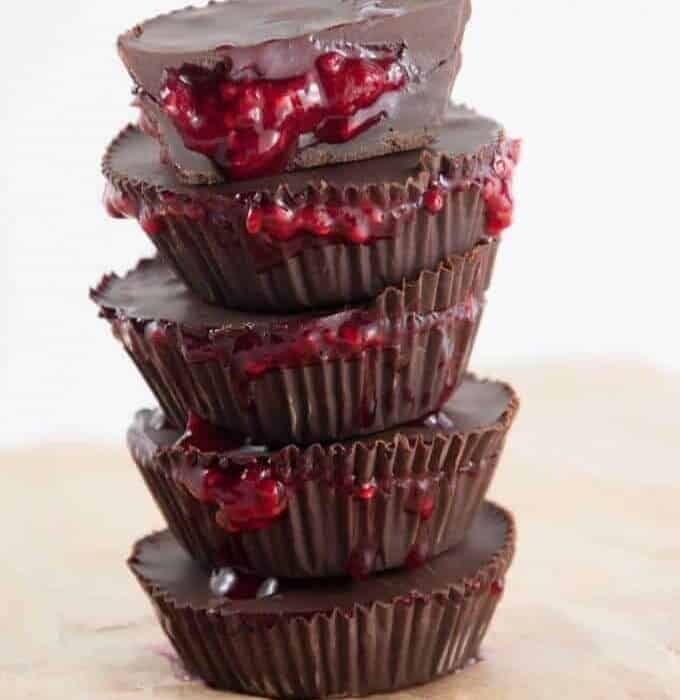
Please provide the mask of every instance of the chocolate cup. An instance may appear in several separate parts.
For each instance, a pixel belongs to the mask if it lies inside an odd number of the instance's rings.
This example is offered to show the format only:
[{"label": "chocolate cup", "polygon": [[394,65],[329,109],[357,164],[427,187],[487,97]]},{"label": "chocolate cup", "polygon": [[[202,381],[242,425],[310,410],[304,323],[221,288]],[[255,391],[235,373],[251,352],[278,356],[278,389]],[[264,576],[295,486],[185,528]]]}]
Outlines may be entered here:
[{"label": "chocolate cup", "polygon": [[[434,269],[446,256],[464,254],[490,235],[489,181],[506,188],[511,203],[511,176],[518,155],[517,142],[506,139],[499,125],[462,106],[451,109],[436,143],[428,150],[416,150],[363,162],[340,165],[228,185],[194,188],[182,185],[170,169],[159,164],[159,147],[153,139],[130,126],[113,141],[104,157],[103,170],[107,180],[106,206],[114,216],[139,218],[151,241],[190,287],[207,302],[245,310],[290,312],[363,301],[374,297],[385,288],[416,276],[422,269]],[[322,236],[303,230],[285,240],[269,233],[266,224],[258,233],[248,233],[248,215],[275,204],[290,216],[309,206],[356,212],[358,204],[379,213],[380,221],[371,225],[359,210],[365,242],[346,227]],[[437,187],[439,211],[430,211],[424,204]],[[505,163],[506,171],[499,177],[499,163]]]},{"label": "chocolate cup", "polygon": [[[162,427],[162,415],[151,411],[139,411],[127,435],[128,446],[141,474],[175,537],[194,558],[214,568],[225,565],[239,566],[264,577],[300,578],[342,576],[360,566],[360,576],[398,567],[442,554],[462,539],[488,490],[519,404],[516,394],[507,384],[481,381],[468,376],[440,414],[398,429],[339,444],[301,448],[292,445],[276,452],[251,444],[229,452],[207,453],[181,445],[182,432]],[[215,469],[224,474],[243,474],[255,459],[265,478],[277,479],[286,502],[284,512],[257,529],[237,527],[221,514],[218,503],[191,488],[196,476]]]},{"label": "chocolate cup", "polygon": [[384,430],[437,411],[453,393],[466,369],[480,320],[497,245],[486,242],[464,256],[451,257],[436,270],[423,272],[417,279],[386,291],[369,304],[332,311],[293,315],[248,314],[207,305],[190,292],[161,260],[145,260],[123,278],[107,275],[91,295],[156,396],[165,414],[177,428],[185,425],[191,411],[208,422],[251,437],[254,441],[274,446],[327,442]]},{"label": "chocolate cup", "polygon": [[211,69],[221,63],[227,76],[236,83],[249,78],[268,81],[315,74],[315,61],[327,51],[365,57],[386,52],[397,59],[406,79],[403,87],[363,106],[351,119],[374,124],[348,141],[332,143],[317,140],[310,131],[300,139],[281,169],[313,168],[336,162],[350,162],[422,146],[432,138],[431,129],[441,122],[460,65],[463,34],[471,11],[471,0],[387,0],[374,9],[370,4],[322,0],[287,2],[252,1],[211,3],[205,8],[187,8],[148,20],[119,37],[118,51],[139,92],[144,110],[157,127],[167,158],[183,181],[193,185],[224,181],[239,176],[230,170],[229,165],[190,147],[162,107],[162,86],[165,69],[178,69],[186,64]]},{"label": "chocolate cup", "polygon": [[360,696],[423,684],[462,668],[479,659],[480,648],[504,589],[504,580],[514,554],[516,534],[512,515],[489,503],[481,509],[462,543],[419,569],[388,572],[360,582],[338,579],[293,583],[281,580],[279,593],[269,598],[234,600],[213,597],[209,585],[210,574],[193,562],[168,532],[150,536],[138,543],[128,564],[152,602],[161,625],[188,670],[212,687],[278,698],[314,698],[351,695]]}]

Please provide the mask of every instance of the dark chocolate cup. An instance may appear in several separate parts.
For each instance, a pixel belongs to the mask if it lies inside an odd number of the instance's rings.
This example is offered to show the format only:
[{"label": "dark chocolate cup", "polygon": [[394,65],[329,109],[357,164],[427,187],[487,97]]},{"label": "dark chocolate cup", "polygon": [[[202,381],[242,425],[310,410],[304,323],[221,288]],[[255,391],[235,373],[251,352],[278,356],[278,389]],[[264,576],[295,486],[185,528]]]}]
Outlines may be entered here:
[{"label": "dark chocolate cup", "polygon": [[516,534],[512,515],[488,503],[480,512],[464,542],[419,570],[389,572],[357,583],[318,581],[307,588],[287,590],[283,581],[281,593],[271,598],[230,602],[209,597],[209,574],[193,563],[167,532],[152,536],[138,543],[129,562],[131,569],[152,602],[162,627],[188,670],[212,687],[272,697],[306,699],[387,692],[428,682],[478,661],[480,648],[504,589],[504,580],[514,554]]},{"label": "dark chocolate cup", "polygon": [[[144,261],[123,279],[108,275],[91,294],[175,427],[184,426],[191,411],[213,424],[251,437],[255,441],[273,446],[305,445],[378,432],[437,411],[454,392],[465,372],[477,332],[496,251],[496,243],[484,243],[466,255],[452,257],[399,288],[390,288],[368,304],[327,313],[275,316],[245,314],[206,305],[193,295],[160,261]],[[340,342],[343,318],[363,323],[360,340],[356,348]],[[289,348],[298,347],[308,329],[323,340],[316,348],[290,360],[286,354]],[[268,364],[249,364],[245,375],[241,358],[264,352]],[[257,334],[257,349],[236,351]],[[336,334],[332,348],[324,339]]]},{"label": "dark chocolate cup", "polygon": [[[285,141],[299,119],[281,115],[269,95],[259,94],[258,114],[268,114],[265,120],[250,112],[252,130],[224,103],[222,90],[205,95],[206,81],[218,65],[223,78],[237,82],[257,76],[263,83],[292,79],[305,84],[305,121],[314,120],[314,107],[326,110],[326,121],[347,126],[353,132],[324,136],[324,130],[309,124],[289,145],[286,162],[269,162],[266,171],[314,168],[331,163],[357,161],[417,147],[431,140],[431,129],[442,121],[462,59],[462,39],[471,11],[471,0],[423,0],[395,3],[394,7],[375,7],[362,3],[332,0],[271,2],[212,2],[204,7],[189,7],[146,20],[118,38],[119,54],[133,80],[147,115],[155,122],[168,159],[185,182],[196,185],[248,176],[254,170],[240,171],[229,152],[231,138],[256,133]],[[213,135],[209,144],[190,144],[199,134],[181,128],[169,109],[164,109],[167,75],[187,66],[202,67],[204,95],[212,103],[209,112],[224,110],[218,127],[201,108],[201,98],[192,110],[192,121],[208,127]],[[404,79],[401,85],[383,94],[374,71],[366,94],[356,70],[345,82],[339,65],[333,81],[341,95],[339,105],[319,79],[318,59],[330,53],[364,59],[393,58],[396,63],[388,72],[398,68]],[[181,79],[184,105],[198,77],[193,69]],[[219,134],[228,114],[240,120],[239,129]],[[359,90],[364,98],[355,102],[349,95]],[[351,110],[352,120],[344,119]]]},{"label": "dark chocolate cup", "polygon": [[[159,147],[152,139],[130,126],[113,141],[104,158],[108,209],[115,215],[138,218],[155,246],[194,292],[210,303],[246,310],[288,312],[364,301],[426,269],[433,269],[445,258],[470,251],[477,243],[489,237],[489,181],[506,188],[511,203],[511,178],[517,154],[516,142],[506,139],[499,125],[459,106],[450,118],[450,128],[430,150],[417,150],[360,163],[353,163],[231,185],[193,188],[180,184],[170,169],[158,165]],[[360,213],[366,206],[383,217],[378,225],[364,220],[366,239],[362,243],[345,233],[322,236],[301,232],[284,241],[266,232],[248,233],[248,215],[274,203],[290,214],[308,206],[346,208]],[[434,214],[424,204],[435,187],[439,189]]]},{"label": "dark chocolate cup", "polygon": [[[305,449],[292,446],[276,451],[245,449],[228,453],[206,453],[179,445],[180,431],[156,428],[158,413],[140,411],[128,433],[128,446],[141,474],[174,535],[192,557],[214,568],[231,564],[265,577],[301,578],[367,574],[423,562],[446,551],[462,539],[485,496],[496,469],[520,402],[510,386],[467,377],[454,397],[437,417],[360,440],[324,446],[316,445]],[[195,476],[216,468],[220,473],[241,473],[255,455],[267,478],[277,479],[286,502],[283,513],[254,529],[235,527],[221,513],[217,500],[199,496],[186,485]]]}]

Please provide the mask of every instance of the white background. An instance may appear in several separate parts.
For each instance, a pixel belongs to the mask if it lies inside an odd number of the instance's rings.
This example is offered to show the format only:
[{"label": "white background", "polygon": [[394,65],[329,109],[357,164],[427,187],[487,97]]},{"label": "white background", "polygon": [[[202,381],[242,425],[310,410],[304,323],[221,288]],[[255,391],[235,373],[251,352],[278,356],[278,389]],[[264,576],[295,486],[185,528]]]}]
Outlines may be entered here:
[{"label": "white background", "polygon": [[[466,36],[464,65],[454,95],[503,121],[512,134],[525,138],[524,160],[517,174],[517,226],[507,233],[474,361],[497,364],[590,354],[634,354],[664,366],[680,367],[677,276],[680,232],[678,73],[677,39],[680,9],[676,0],[522,0],[473,0],[474,14]],[[130,84],[114,49],[115,35],[142,19],[181,4],[181,0],[120,0],[13,3],[2,16],[0,116],[0,444],[37,440],[120,439],[132,413],[152,398],[87,298],[88,287],[110,269],[124,271],[151,248],[136,223],[107,220],[100,203],[99,159],[109,139],[130,118]]]}]

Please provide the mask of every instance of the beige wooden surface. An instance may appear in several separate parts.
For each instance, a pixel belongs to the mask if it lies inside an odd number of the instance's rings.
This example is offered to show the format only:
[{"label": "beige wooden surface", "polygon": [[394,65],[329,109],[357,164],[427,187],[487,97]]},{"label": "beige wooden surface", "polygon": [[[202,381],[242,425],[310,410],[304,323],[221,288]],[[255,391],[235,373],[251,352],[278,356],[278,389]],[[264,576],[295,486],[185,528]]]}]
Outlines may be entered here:
[{"label": "beige wooden surface", "polygon": [[[498,615],[485,643],[485,662],[451,679],[394,696],[398,698],[469,700],[601,699],[672,700],[680,696],[680,377],[631,366],[516,368],[496,373],[514,381],[523,395],[523,409],[492,492],[495,498],[516,509],[520,533],[519,550]],[[0,518],[0,699],[59,698],[91,700],[141,698],[194,700],[237,696],[215,693],[178,678],[168,648],[146,601],[123,564],[133,538],[162,525],[152,503],[123,450],[76,446],[0,453],[2,496]]]}]

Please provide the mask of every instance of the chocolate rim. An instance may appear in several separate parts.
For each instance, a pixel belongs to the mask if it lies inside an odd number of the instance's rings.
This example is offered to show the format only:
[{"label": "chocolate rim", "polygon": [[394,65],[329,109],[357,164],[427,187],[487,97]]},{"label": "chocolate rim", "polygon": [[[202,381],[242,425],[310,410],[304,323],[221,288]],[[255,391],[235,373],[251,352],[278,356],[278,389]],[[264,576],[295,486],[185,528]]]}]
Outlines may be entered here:
[{"label": "chocolate rim", "polygon": [[[289,500],[284,513],[262,529],[228,533],[218,522],[219,505],[197,499],[182,482],[182,473],[214,467],[229,468],[230,459],[217,453],[171,446],[159,448],[146,431],[152,414],[140,412],[128,432],[128,447],[145,482],[176,538],[194,558],[214,567],[228,563],[267,577],[302,578],[345,575],[352,558],[361,556],[363,574],[404,566],[410,557],[429,558],[449,549],[461,540],[485,496],[503,452],[505,440],[519,408],[519,399],[511,387],[505,383],[484,381],[473,386],[493,384],[506,393],[507,401],[502,414],[494,421],[470,430],[422,429],[420,433],[395,430],[391,436],[379,436],[303,448],[294,445],[259,455],[261,464],[275,465],[276,473],[289,474]],[[421,516],[419,509],[426,499],[431,510]],[[366,488],[372,497],[361,499]]]},{"label": "chocolate rim", "polygon": [[[465,256],[455,256],[440,265],[437,271],[424,271],[417,280],[403,283],[401,288],[389,288],[367,306],[349,307],[351,311],[370,309],[387,327],[404,329],[403,338],[398,344],[363,348],[348,357],[321,356],[312,363],[271,368],[247,383],[245,394],[240,379],[234,377],[229,359],[188,362],[186,355],[184,330],[199,330],[165,319],[162,344],[145,332],[146,325],[156,320],[139,313],[134,317],[102,298],[117,276],[107,275],[90,294],[154,392],[165,413],[178,428],[184,425],[191,410],[210,422],[250,436],[255,440],[270,445],[303,444],[328,441],[379,431],[438,410],[454,390],[466,369],[483,310],[483,295],[488,283],[497,244],[486,242]],[[248,324],[228,328],[235,333],[270,332],[277,327],[259,324],[256,315],[240,315]],[[328,323],[337,316],[316,314],[286,317],[286,326],[293,327],[297,318]],[[459,316],[457,311],[472,302],[471,316]],[[214,307],[207,307],[211,313],[222,313]],[[213,337],[222,338],[221,328]]]},{"label": "chocolate rim", "polygon": [[[342,188],[332,184],[333,175],[366,162],[340,163],[300,172],[242,181],[237,183],[218,183],[201,187],[191,186],[178,181],[175,187],[150,184],[139,178],[127,176],[115,168],[113,162],[115,152],[123,140],[133,134],[141,133],[139,127],[131,123],[122,128],[108,146],[102,158],[101,171],[105,178],[114,185],[139,187],[144,194],[148,189],[158,194],[165,193],[195,197],[200,200],[210,197],[219,197],[239,206],[244,199],[257,197],[293,203],[300,195],[313,193],[314,198],[323,201],[351,202],[350,193],[359,192],[373,198],[376,205],[385,202],[385,195],[375,196],[382,190],[386,191],[388,199],[396,203],[421,198],[431,181],[441,176],[448,178],[460,173],[463,177],[472,179],[483,163],[491,166],[500,146],[511,142],[500,124],[493,122],[497,136],[486,143],[481,144],[471,152],[451,153],[438,149],[436,141],[428,146],[420,147],[420,168],[405,179],[384,179],[358,186],[350,181]],[[454,108],[464,118],[485,118],[467,105],[457,103]],[[291,188],[286,182],[292,178],[301,179],[299,187]],[[387,160],[400,154],[390,154],[378,158]],[[327,179],[318,175],[326,170],[331,177]]]},{"label": "chocolate rim", "polygon": [[[486,237],[487,205],[480,184],[513,146],[499,125],[464,107],[456,107],[455,120],[479,120],[479,135],[461,137],[461,149],[469,141],[471,150],[455,154],[421,148],[418,155],[400,154],[380,159],[382,163],[396,162],[394,177],[352,180],[358,165],[340,165],[283,176],[202,188],[188,188],[170,177],[150,174],[146,178],[116,168],[116,154],[130,138],[142,138],[136,128],[128,125],[108,147],[101,166],[121,215],[152,222],[144,225],[151,240],[189,286],[206,301],[244,309],[291,311],[356,302],[376,296],[381,290],[436,264],[447,256],[467,252]],[[302,232],[285,241],[246,232],[246,220],[253,208],[274,204],[294,211],[306,205],[356,208],[358,201],[385,213],[385,233],[361,243],[342,237],[329,239]],[[441,182],[466,184],[441,189],[440,212],[432,214],[423,205],[424,197]]]},{"label": "chocolate rim", "polygon": [[[374,310],[382,317],[393,317],[406,314],[428,314],[443,311],[465,301],[470,287],[482,293],[488,289],[498,244],[492,240],[478,244],[473,250],[462,255],[452,256],[440,262],[436,270],[423,270],[414,280],[403,280],[401,285],[388,287],[383,292],[370,302],[354,306],[346,306],[324,312],[293,314],[284,317],[289,325],[303,321],[324,318],[342,314],[354,309]],[[108,304],[99,298],[107,292],[111,284],[143,268],[159,264],[158,258],[144,258],[122,278],[113,271],[104,275],[96,286],[90,290],[90,297],[100,308],[105,318],[115,317],[121,320],[150,321],[159,320],[177,328],[219,330],[220,325],[184,323],[160,316],[146,315],[130,315],[119,305]],[[241,322],[244,327],[265,327],[258,322],[256,313]],[[463,270],[467,272],[464,280],[458,280],[452,275]]]},{"label": "chocolate rim", "polygon": [[[512,513],[492,501],[485,504],[495,517],[502,517],[506,525],[505,536],[502,544],[494,553],[491,559],[479,568],[473,576],[451,582],[426,593],[428,599],[441,598],[454,599],[469,595],[486,588],[494,581],[503,577],[513,560],[516,544],[516,523]],[[300,614],[286,614],[279,612],[267,612],[266,614],[250,611],[246,613],[232,610],[225,606],[211,608],[210,613],[217,617],[242,617],[253,623],[264,622],[265,626],[270,626],[272,617],[288,621],[301,620],[308,624],[320,617],[330,617],[339,614],[350,617],[360,610],[374,609],[380,607],[387,608],[403,603],[407,603],[419,597],[417,590],[410,593],[392,598],[388,601],[376,600],[369,605],[355,604],[350,608],[340,608],[331,606],[326,610]],[[177,608],[201,609],[189,604],[183,604],[172,594],[133,568],[141,548],[145,543],[163,534],[164,530],[137,541],[128,560],[128,565],[143,586],[153,598],[162,600]]]}]

